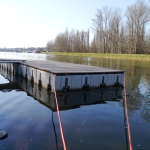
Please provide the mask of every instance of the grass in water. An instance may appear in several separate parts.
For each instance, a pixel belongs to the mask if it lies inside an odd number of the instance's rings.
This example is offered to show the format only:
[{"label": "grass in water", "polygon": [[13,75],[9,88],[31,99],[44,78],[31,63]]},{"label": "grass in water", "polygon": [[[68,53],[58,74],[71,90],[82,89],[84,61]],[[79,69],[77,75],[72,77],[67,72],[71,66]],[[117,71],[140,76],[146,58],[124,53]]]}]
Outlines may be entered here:
[{"label": "grass in water", "polygon": [[65,52],[49,52],[45,54],[59,55],[62,56],[69,56],[84,57],[102,58],[106,58],[119,59],[127,59],[142,60],[150,60],[150,55],[148,54],[114,54],[104,53],[106,54],[102,53],[81,53]]}]

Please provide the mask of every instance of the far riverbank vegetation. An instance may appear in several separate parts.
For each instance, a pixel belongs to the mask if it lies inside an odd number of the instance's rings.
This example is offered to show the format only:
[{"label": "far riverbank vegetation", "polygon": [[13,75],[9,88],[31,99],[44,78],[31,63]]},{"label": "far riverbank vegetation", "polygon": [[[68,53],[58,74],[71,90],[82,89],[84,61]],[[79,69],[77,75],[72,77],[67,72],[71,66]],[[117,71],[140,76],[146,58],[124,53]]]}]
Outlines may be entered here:
[{"label": "far riverbank vegetation", "polygon": [[[92,19],[92,26],[86,31],[81,31],[73,29],[71,30],[66,29],[64,33],[59,33],[54,40],[47,42],[46,48],[48,52],[73,52],[77,54],[80,53],[84,53],[84,55],[88,55],[87,53],[104,53],[100,55],[111,53],[111,54],[150,54],[150,31],[149,27],[150,19],[150,4],[143,0],[137,0],[136,2],[127,7],[124,12],[119,8],[115,8],[103,7],[97,10],[97,14],[96,14],[94,19]],[[142,55],[138,57],[144,57],[149,59],[149,56]],[[95,54],[91,54],[89,55],[91,56]],[[98,58],[99,55],[96,54]],[[122,57],[121,55],[118,56]]]},{"label": "far riverbank vegetation", "polygon": [[52,55],[67,56],[80,57],[84,57],[99,58],[104,58],[117,59],[132,60],[139,60],[150,61],[150,55],[146,54],[118,54],[104,53],[106,54],[102,53],[85,53],[69,52],[49,52],[47,53]]}]

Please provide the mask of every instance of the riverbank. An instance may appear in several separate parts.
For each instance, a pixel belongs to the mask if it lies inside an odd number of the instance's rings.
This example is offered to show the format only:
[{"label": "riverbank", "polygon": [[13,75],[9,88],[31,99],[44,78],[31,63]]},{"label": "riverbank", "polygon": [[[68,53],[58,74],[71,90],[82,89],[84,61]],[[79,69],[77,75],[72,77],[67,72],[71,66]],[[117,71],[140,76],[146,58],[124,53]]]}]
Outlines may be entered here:
[{"label": "riverbank", "polygon": [[141,60],[150,61],[150,55],[148,54],[110,54],[106,53],[108,54],[98,53],[80,53],[64,52],[49,52],[45,54],[57,55],[62,56],[71,56],[82,57],[86,57],[101,58],[105,58],[120,59],[125,59],[132,60],[130,59],[137,60]]}]

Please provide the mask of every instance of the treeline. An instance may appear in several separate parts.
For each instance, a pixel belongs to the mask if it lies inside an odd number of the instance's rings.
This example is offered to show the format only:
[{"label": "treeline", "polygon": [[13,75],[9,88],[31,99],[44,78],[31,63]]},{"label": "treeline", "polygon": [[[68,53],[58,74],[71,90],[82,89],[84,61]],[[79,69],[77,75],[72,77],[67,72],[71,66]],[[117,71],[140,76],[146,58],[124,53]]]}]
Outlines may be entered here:
[{"label": "treeline", "polygon": [[138,0],[133,4],[129,6],[128,6],[124,14],[123,14],[121,9],[115,8],[104,7],[100,9],[97,10],[97,13],[94,19],[92,19],[92,24],[91,31],[93,31],[94,36],[92,40],[91,41],[90,34],[89,28],[87,31],[72,30],[70,31],[69,32],[67,28],[66,31],[57,35],[54,41],[49,41],[46,46],[46,47],[48,51],[75,52],[84,52],[107,53],[118,53],[137,54],[141,54],[143,53],[150,54],[150,32],[148,28],[148,27],[150,20],[150,6],[143,0]]},{"label": "treeline", "polygon": [[49,51],[70,52],[89,52],[89,30],[85,32],[86,31],[80,31],[76,30],[78,31],[73,30],[73,29],[69,32],[67,28],[66,31],[63,33],[58,34],[55,39],[54,41],[49,41],[46,46],[46,49]]}]

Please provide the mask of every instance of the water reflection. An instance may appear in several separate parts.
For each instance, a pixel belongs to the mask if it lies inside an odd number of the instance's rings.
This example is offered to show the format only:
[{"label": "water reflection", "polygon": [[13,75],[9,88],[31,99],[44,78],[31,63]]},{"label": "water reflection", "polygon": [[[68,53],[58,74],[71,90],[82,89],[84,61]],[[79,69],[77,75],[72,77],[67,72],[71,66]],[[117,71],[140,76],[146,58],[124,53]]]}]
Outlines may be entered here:
[{"label": "water reflection", "polygon": [[[121,70],[124,70],[126,75],[127,93],[130,97],[127,97],[129,113],[131,125],[131,130],[133,142],[133,147],[136,149],[149,149],[150,147],[149,141],[146,139],[150,139],[150,133],[149,129],[150,117],[150,90],[149,92],[150,86],[150,76],[149,61],[145,61],[127,60],[112,59],[98,58],[91,58],[91,59],[80,57],[71,57],[59,56],[55,56],[55,59],[53,56],[53,60],[83,64],[96,66],[109,68]],[[49,59],[49,55],[45,58]]]},{"label": "water reflection", "polygon": [[21,53],[11,52],[13,53],[9,52],[0,52],[0,58],[7,59],[19,59],[17,58],[22,59],[23,59],[27,60],[25,59],[30,60],[45,60],[46,56],[46,54],[31,53]]},{"label": "water reflection", "polygon": [[[117,107],[118,105],[122,106],[122,88],[106,88],[101,89],[88,91],[83,91],[64,93],[57,93],[59,108],[60,109],[63,123],[64,131],[66,138],[68,149],[100,149],[98,148],[107,149],[126,149],[127,145],[126,134],[126,129],[123,122],[124,119],[122,107]],[[56,120],[56,108],[54,94],[20,77],[16,76],[9,72],[3,69],[0,69],[0,73],[11,82],[9,83],[3,84],[0,89],[2,91],[9,92],[9,90],[13,90],[20,91],[22,90],[26,92],[28,96],[32,96],[36,100],[51,110],[52,114],[52,122],[54,135],[53,142],[55,137],[55,142],[52,146],[52,149],[62,149],[60,138],[58,123]],[[22,139],[17,141],[25,145],[29,145],[30,147],[29,149],[34,146],[28,143],[26,138]],[[34,125],[30,125],[30,127],[26,129],[26,127],[17,128],[17,130],[25,129],[29,132]],[[26,137],[30,139],[32,143],[33,139],[29,137]],[[102,139],[100,144],[98,139]],[[84,120],[84,125],[80,126],[83,122]],[[46,131],[51,129],[47,128],[46,127]],[[30,111],[29,116],[32,115]],[[120,131],[117,133],[118,129]],[[55,143],[55,148],[53,147]],[[20,145],[15,145],[18,147]]]},{"label": "water reflection", "polygon": [[52,59],[53,60],[64,62],[74,63],[83,64],[89,65],[102,67],[115,69],[120,70],[124,70],[126,75],[127,90],[127,94],[129,95],[128,99],[129,115],[132,115],[135,111],[140,110],[142,110],[141,116],[147,121],[149,122],[150,120],[150,116],[148,115],[143,115],[146,114],[150,114],[149,104],[147,103],[148,99],[147,95],[150,88],[150,75],[149,62],[145,62],[130,60],[111,59],[101,58],[80,57],[66,56],[55,56],[51,57],[50,55],[47,55],[46,58],[48,60]]},{"label": "water reflection", "polygon": [[[61,114],[63,121],[65,133],[67,139],[67,143],[70,149],[119,149],[125,149],[125,145],[127,145],[123,143],[125,134],[121,134],[125,127],[120,125],[123,118],[120,108],[122,109],[122,102],[119,97],[117,98],[118,102],[106,101],[102,101],[100,97],[100,91],[97,92],[91,91],[91,94],[85,95],[88,93],[84,92],[79,94],[76,99],[80,98],[81,103],[77,105],[73,105],[73,109],[64,104],[75,104],[71,101],[72,97],[71,95],[57,95],[62,99],[63,105],[62,109],[67,111],[61,111]],[[127,91],[128,97],[127,97],[129,112],[133,145],[134,149],[149,149],[150,147],[149,138],[150,140],[150,129],[149,131],[150,119],[150,75],[149,62],[145,61],[128,60],[124,60],[99,58],[82,57],[64,56],[44,55],[44,58],[41,54],[37,54],[35,60],[39,57],[43,59],[74,63],[90,65],[109,68],[121,70],[124,70],[126,75]],[[97,105],[92,105],[84,107],[84,101],[88,102],[88,100],[92,98],[94,92],[94,95],[98,95],[93,97],[93,102],[97,102]],[[46,107],[50,108],[49,105],[49,99],[53,97],[48,97],[47,91],[44,91],[47,97],[44,99],[47,103]],[[85,119],[84,128],[79,132],[75,131]],[[36,98],[42,97],[42,90],[37,93],[36,94],[33,89],[33,94],[35,94]],[[120,141],[121,147],[109,147],[109,145],[113,144],[117,145]],[[51,107],[53,113],[55,116],[55,107]],[[58,125],[54,116],[54,122],[56,127]],[[23,80],[25,90],[26,89],[29,91],[26,85]],[[33,54],[30,54],[29,59],[32,59]],[[19,54],[20,59],[25,57]],[[59,138],[58,133],[56,130],[59,144]],[[30,88],[30,96],[33,88]],[[14,57],[18,58],[16,53]],[[8,55],[12,58],[11,54]],[[114,137],[113,135],[118,135]],[[75,147],[74,145],[79,145]],[[83,140],[84,142],[79,141]],[[111,130],[113,127],[113,131]],[[48,95],[51,96],[51,94]]]},{"label": "water reflection", "polygon": [[[73,63],[89,65],[110,68],[120,70],[124,70],[126,75],[127,90],[127,94],[129,95],[128,99],[129,115],[132,116],[132,114],[138,110],[145,110],[141,111],[141,115],[145,120],[149,122],[150,118],[149,115],[144,115],[143,114],[143,112],[147,111],[144,114],[149,114],[150,112],[149,107],[149,103],[146,101],[149,101],[149,98],[147,97],[148,91],[150,88],[150,77],[149,62],[129,60],[112,59],[98,58],[84,57],[64,56],[51,55],[43,54],[28,54],[14,53],[10,55],[10,53],[1,53],[1,57],[18,58],[18,57],[28,59],[33,59],[52,60]],[[144,117],[147,116],[146,118]]]},{"label": "water reflection", "polygon": [[[111,88],[105,88],[94,90],[72,92],[58,93],[57,94],[58,102],[60,111],[61,110],[65,110],[79,108],[84,105],[104,104],[108,103],[105,101],[116,101],[120,102],[121,100],[121,106],[122,104],[122,88],[113,87]],[[55,97],[53,93],[43,88],[42,88],[35,84],[23,78],[13,74],[5,70],[0,68],[0,73],[11,82],[9,83],[3,84],[0,86],[0,90],[3,92],[8,92],[14,89],[17,89],[15,90],[19,91],[19,89],[24,91],[30,96],[35,97],[33,98],[39,101],[39,102],[48,107],[53,111],[56,111]]]}]

